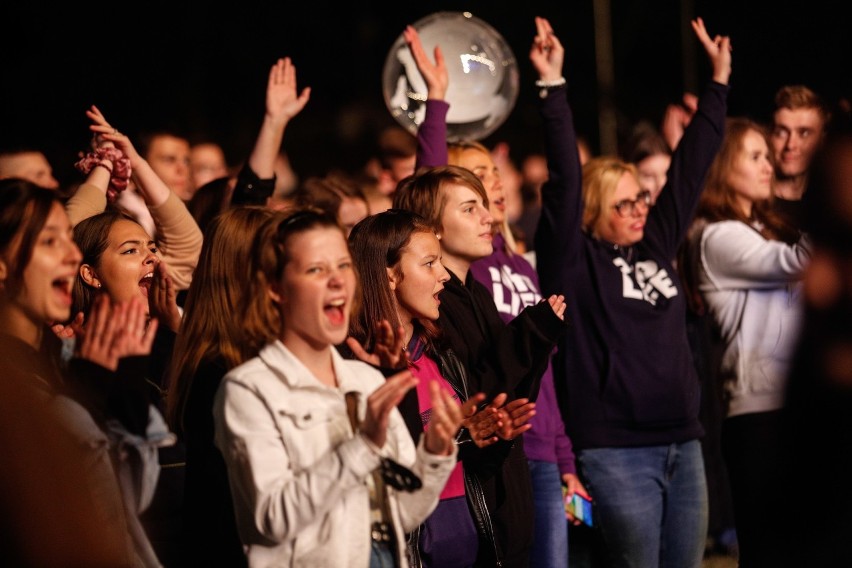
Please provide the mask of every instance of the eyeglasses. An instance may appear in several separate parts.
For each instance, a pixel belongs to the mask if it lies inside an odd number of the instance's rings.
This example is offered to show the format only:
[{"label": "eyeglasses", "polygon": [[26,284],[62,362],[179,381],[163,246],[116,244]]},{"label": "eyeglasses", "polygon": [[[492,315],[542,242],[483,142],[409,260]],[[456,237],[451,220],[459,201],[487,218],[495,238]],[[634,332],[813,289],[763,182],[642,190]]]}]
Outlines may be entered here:
[{"label": "eyeglasses", "polygon": [[638,204],[644,205],[645,209],[650,208],[651,202],[651,192],[647,190],[642,190],[637,195],[636,199],[633,200],[627,199],[620,200],[612,206],[623,219],[633,215]]}]

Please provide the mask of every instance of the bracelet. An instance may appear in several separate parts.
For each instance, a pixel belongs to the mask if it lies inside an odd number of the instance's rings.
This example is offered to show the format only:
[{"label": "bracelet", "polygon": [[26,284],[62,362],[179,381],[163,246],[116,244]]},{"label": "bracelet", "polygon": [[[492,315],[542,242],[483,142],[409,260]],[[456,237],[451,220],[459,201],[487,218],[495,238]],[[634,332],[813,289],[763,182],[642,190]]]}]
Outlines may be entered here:
[{"label": "bracelet", "polygon": [[[128,185],[131,174],[131,168],[130,161],[121,149],[113,147],[99,147],[81,157],[79,161],[75,163],[75,167],[84,174],[89,174],[93,168],[100,166],[106,168],[110,173],[110,179],[107,191],[107,198],[111,201],[115,199],[119,193],[125,189]],[[113,163],[112,169],[102,162],[107,159]]]},{"label": "bracelet", "polygon": [[534,84],[542,89],[539,92],[539,97],[543,99],[547,97],[550,89],[564,86],[566,83],[566,79],[563,77],[560,78],[552,81],[538,80]]},{"label": "bracelet", "polygon": [[104,162],[98,162],[93,165],[92,168],[93,169],[97,167],[101,167],[105,169],[109,172],[109,173],[111,177],[113,172],[112,168],[108,167]]},{"label": "bracelet", "polygon": [[563,77],[558,78],[558,79],[550,81],[543,80],[539,80],[535,81],[535,86],[545,88],[553,88],[562,86],[566,84],[567,80]]}]

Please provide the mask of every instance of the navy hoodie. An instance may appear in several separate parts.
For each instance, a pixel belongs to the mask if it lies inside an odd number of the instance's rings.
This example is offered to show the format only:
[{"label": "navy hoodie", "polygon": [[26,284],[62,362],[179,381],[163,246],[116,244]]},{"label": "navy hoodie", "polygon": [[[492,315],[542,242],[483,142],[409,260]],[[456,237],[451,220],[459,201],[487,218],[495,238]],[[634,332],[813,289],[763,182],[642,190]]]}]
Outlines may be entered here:
[{"label": "navy hoodie", "polygon": [[672,261],[692,220],[707,172],[723,138],[728,87],[711,81],[701,97],[698,109],[673,155],[666,185],[649,213],[642,241],[624,248],[595,238],[583,231],[582,172],[577,153],[573,119],[564,88],[551,89],[539,104],[544,123],[549,179],[542,189],[542,213],[534,240],[543,297],[559,292],[566,295],[566,319],[572,322],[554,358],[555,385],[566,427],[576,450],[601,447],[635,447],[684,442],[704,435],[698,418],[700,389],[686,333],[686,300]]}]

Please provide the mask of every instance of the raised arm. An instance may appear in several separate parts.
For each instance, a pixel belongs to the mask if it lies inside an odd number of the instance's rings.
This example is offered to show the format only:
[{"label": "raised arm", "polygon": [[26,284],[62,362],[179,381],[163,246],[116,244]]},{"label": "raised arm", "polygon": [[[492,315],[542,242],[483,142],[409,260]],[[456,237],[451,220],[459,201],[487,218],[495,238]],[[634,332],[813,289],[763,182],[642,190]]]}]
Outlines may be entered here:
[{"label": "raised arm", "polygon": [[191,281],[192,274],[197,264],[202,242],[202,232],[184,204],[159,177],[144,158],[137,152],[130,139],[108,123],[98,108],[93,106],[86,113],[93,123],[89,128],[94,132],[98,133],[102,139],[114,143],[130,161],[132,169],[132,178],[139,189],[157,227],[157,238],[163,259],[167,262],[172,280],[178,290],[187,289]]},{"label": "raised arm", "polygon": [[540,17],[535,17],[536,32],[529,56],[533,66],[539,75],[539,81],[543,83],[555,84],[564,82],[563,72],[564,56],[564,48],[552,28],[548,20]]},{"label": "raised arm", "polygon": [[161,205],[167,200],[171,192],[167,185],[159,178],[150,165],[136,150],[129,138],[121,133],[108,122],[102,113],[96,106],[92,105],[90,109],[86,111],[86,115],[92,122],[90,129],[105,140],[111,142],[125,154],[130,161],[132,169],[132,178],[149,208]]},{"label": "raised arm", "polygon": [[266,93],[265,113],[260,130],[251,154],[238,175],[231,199],[231,205],[265,205],[274,191],[276,180],[274,167],[280,151],[285,129],[291,119],[302,110],[309,100],[310,88],[303,89],[300,95],[296,92],[296,69],[288,57],[277,61],[270,69]]},{"label": "raised arm", "polygon": [[[122,163],[129,168],[129,162],[114,145],[111,141],[104,140],[101,136],[96,134],[92,140],[92,151],[80,159],[75,165],[77,169],[87,174],[86,179],[77,189],[66,203],[66,211],[73,226],[85,219],[103,212],[106,208],[108,202],[116,198],[115,189],[110,189],[113,178]],[[126,185],[127,175],[122,180]]]},{"label": "raised arm", "polygon": [[648,217],[645,234],[647,239],[660,239],[658,246],[673,258],[692,221],[703,187],[707,172],[717,153],[722,141],[727,110],[726,102],[728,90],[727,84],[731,71],[731,47],[730,38],[717,35],[711,39],[701,19],[697,18],[691,23],[696,36],[704,48],[712,67],[712,78],[699,99],[697,109],[673,153],[666,183]]},{"label": "raised arm", "polygon": [[261,178],[272,178],[274,174],[274,162],[280,150],[285,130],[291,119],[301,112],[310,98],[311,88],[306,86],[299,94],[297,90],[296,69],[289,56],[279,60],[271,67],[267,87],[265,112],[262,124],[248,163],[252,170]]},{"label": "raised arm", "polygon": [[445,97],[449,84],[449,76],[440,46],[436,46],[434,50],[435,63],[431,62],[426,54],[416,29],[409,24],[403,33],[417,67],[427,86],[427,96],[425,117],[417,131],[417,155],[415,168],[446,165],[448,161],[446,116],[449,109]]},{"label": "raised arm", "polygon": [[699,17],[691,21],[692,27],[697,37],[701,43],[709,59],[713,70],[712,75],[713,81],[727,86],[732,68],[731,46],[730,37],[717,35],[711,39],[705,27],[703,20]]},{"label": "raised arm", "polygon": [[583,237],[582,226],[583,209],[582,196],[582,174],[572,113],[568,104],[563,71],[565,52],[563,45],[545,18],[536,17],[536,33],[529,54],[530,60],[538,74],[537,87],[539,91],[539,110],[543,120],[548,177],[542,188],[542,211],[535,237],[537,264],[543,295],[565,292],[564,272],[580,258]]}]

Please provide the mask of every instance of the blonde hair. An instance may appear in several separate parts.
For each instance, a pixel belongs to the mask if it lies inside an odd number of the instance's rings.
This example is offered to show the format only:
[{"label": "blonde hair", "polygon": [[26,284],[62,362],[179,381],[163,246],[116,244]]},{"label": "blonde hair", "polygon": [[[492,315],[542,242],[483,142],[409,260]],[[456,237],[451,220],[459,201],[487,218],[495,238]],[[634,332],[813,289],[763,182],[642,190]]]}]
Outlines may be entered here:
[{"label": "blonde hair", "polygon": [[[463,140],[448,144],[448,164],[451,165],[461,166],[461,162],[463,153],[468,150],[473,150],[478,151],[486,155],[493,161],[490,150],[485,146],[479,142],[474,140]],[[507,252],[510,256],[514,254],[517,249],[517,243],[509,225],[508,216],[504,214],[504,219],[499,225],[495,225],[505,239]]]},{"label": "blonde hair", "polygon": [[631,175],[638,180],[638,174],[636,166],[617,157],[609,156],[591,158],[583,168],[583,194],[584,208],[582,225],[584,230],[593,235],[595,234],[595,227],[602,218],[609,202],[615,192],[619,182],[625,173]]}]

